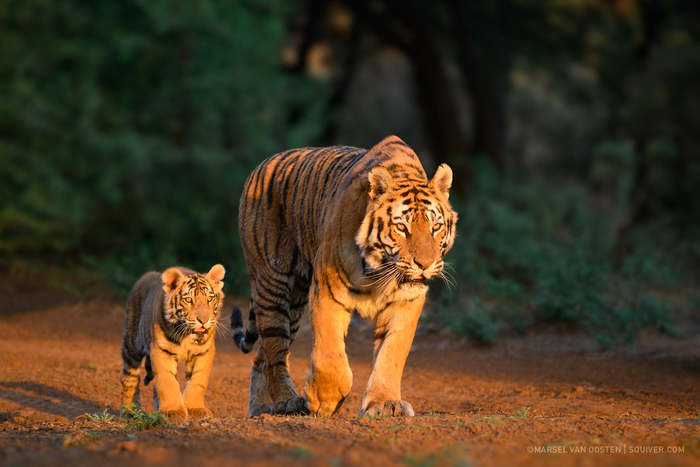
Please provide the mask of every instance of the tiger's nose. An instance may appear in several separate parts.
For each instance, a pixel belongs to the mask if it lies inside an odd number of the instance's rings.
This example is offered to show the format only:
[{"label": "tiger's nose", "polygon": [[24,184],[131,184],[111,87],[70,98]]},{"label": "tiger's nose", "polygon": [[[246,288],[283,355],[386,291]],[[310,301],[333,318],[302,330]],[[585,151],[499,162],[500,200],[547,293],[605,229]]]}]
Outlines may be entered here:
[{"label": "tiger's nose", "polygon": [[427,267],[431,264],[422,264],[423,262],[427,263],[427,261],[421,259],[420,261],[414,258],[413,261],[417,267],[418,265],[418,267],[423,270],[427,269]]}]

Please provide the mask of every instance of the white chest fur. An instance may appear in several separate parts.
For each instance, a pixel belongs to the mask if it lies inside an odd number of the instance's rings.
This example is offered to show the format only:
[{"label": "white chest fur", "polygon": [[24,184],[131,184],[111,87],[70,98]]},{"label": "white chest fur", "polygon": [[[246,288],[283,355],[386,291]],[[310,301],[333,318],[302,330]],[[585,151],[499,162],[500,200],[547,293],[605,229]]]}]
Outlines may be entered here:
[{"label": "white chest fur", "polygon": [[[178,361],[187,359],[190,355],[199,354],[205,351],[214,344],[214,336],[200,336],[195,334],[191,334],[184,337],[179,344],[177,344],[167,339],[160,326],[156,324],[153,331],[154,343],[161,349],[176,356]],[[210,337],[206,341],[203,339]]]},{"label": "white chest fur", "polygon": [[427,293],[428,287],[424,285],[411,285],[406,287],[391,286],[380,291],[376,290],[368,294],[359,294],[348,291],[345,295],[344,300],[342,300],[348,309],[356,309],[362,318],[374,321],[379,313],[383,310],[390,304],[411,301]]}]

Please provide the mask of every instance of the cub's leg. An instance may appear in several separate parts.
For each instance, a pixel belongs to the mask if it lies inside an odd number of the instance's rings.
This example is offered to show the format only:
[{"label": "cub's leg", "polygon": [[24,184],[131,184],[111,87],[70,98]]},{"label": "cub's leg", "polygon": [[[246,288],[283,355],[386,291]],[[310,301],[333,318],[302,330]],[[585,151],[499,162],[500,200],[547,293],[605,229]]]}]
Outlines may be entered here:
[{"label": "cub's leg", "polygon": [[177,372],[177,356],[161,349],[154,340],[150,348],[150,357],[155,380],[154,393],[154,410],[158,410],[171,419],[175,421],[180,421],[186,419],[187,413],[180,390],[179,384],[176,378]]},{"label": "cub's leg", "polygon": [[423,307],[425,296],[421,296],[413,301],[396,303],[391,305],[379,315],[376,325],[374,345],[374,358],[373,367],[362,402],[361,412],[370,415],[397,416],[413,416],[414,412],[410,403],[401,400],[401,381],[403,369],[414,338],[416,326]]},{"label": "cub's leg", "polygon": [[323,416],[331,416],[339,409],[350,391],[352,384],[352,376],[345,350],[345,339],[351,316],[350,312],[333,299],[328,286],[314,281],[309,296],[309,300],[314,336],[311,367],[311,371],[307,379],[304,390],[311,413]]},{"label": "cub's leg", "polygon": [[132,408],[137,409],[141,409],[140,398],[140,393],[139,388],[140,378],[139,374],[141,362],[144,356],[142,353],[134,352],[130,352],[128,347],[124,343],[122,350],[123,368],[121,378],[121,410],[122,416]]},{"label": "cub's leg", "polygon": [[213,413],[204,405],[204,397],[208,384],[215,352],[214,340],[215,336],[212,336],[205,346],[209,347],[205,349],[196,349],[188,355],[186,362],[186,383],[183,396],[188,415],[193,418],[200,418],[211,417]]},{"label": "cub's leg", "polygon": [[[123,364],[123,368],[121,376],[121,414],[125,416],[125,411],[132,409],[141,409],[139,385],[140,383],[139,369],[145,353],[143,347],[137,344],[140,310],[132,291],[128,297],[125,312],[125,323],[122,342],[121,353]],[[148,378],[145,384],[148,384]]]}]

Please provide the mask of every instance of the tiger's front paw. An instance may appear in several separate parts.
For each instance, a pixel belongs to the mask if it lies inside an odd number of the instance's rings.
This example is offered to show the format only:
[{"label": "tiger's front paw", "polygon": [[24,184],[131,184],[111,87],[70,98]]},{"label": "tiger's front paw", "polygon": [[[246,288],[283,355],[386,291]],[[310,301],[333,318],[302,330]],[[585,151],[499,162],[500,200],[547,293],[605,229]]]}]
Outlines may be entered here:
[{"label": "tiger's front paw", "polygon": [[414,411],[410,403],[402,400],[389,400],[391,401],[375,402],[370,402],[366,408],[362,409],[361,413],[368,416],[389,416],[393,417],[404,416],[415,416]]},{"label": "tiger's front paw", "polygon": [[320,386],[309,382],[305,387],[306,400],[308,401],[308,408],[311,414],[318,416],[329,417],[335,414],[341,407],[350,389],[349,387],[345,390],[335,385]]},{"label": "tiger's front paw", "polygon": [[198,408],[188,408],[187,411],[189,418],[193,419],[197,419],[212,418],[212,412],[208,408],[204,407],[200,407]]}]

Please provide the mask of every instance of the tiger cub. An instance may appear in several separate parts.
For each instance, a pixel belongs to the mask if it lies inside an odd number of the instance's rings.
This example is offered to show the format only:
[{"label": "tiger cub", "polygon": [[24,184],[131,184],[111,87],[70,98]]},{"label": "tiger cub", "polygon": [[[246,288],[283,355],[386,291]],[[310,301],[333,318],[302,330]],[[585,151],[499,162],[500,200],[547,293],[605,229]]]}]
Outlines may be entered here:
[{"label": "tiger cub", "polygon": [[[224,295],[222,290],[225,268],[217,263],[204,275],[183,267],[172,267],[161,273],[152,271],[145,274],[134,285],[127,298],[122,348],[123,369],[121,379],[121,398],[122,412],[133,407],[140,409],[139,382],[139,369],[144,356],[146,370],[145,385],[155,378],[153,409],[159,410],[172,420],[183,420],[187,418],[204,418],[212,414],[204,405],[204,395],[207,388],[215,351],[215,333]],[[178,363],[185,360],[186,384],[182,394],[176,377]]]}]

